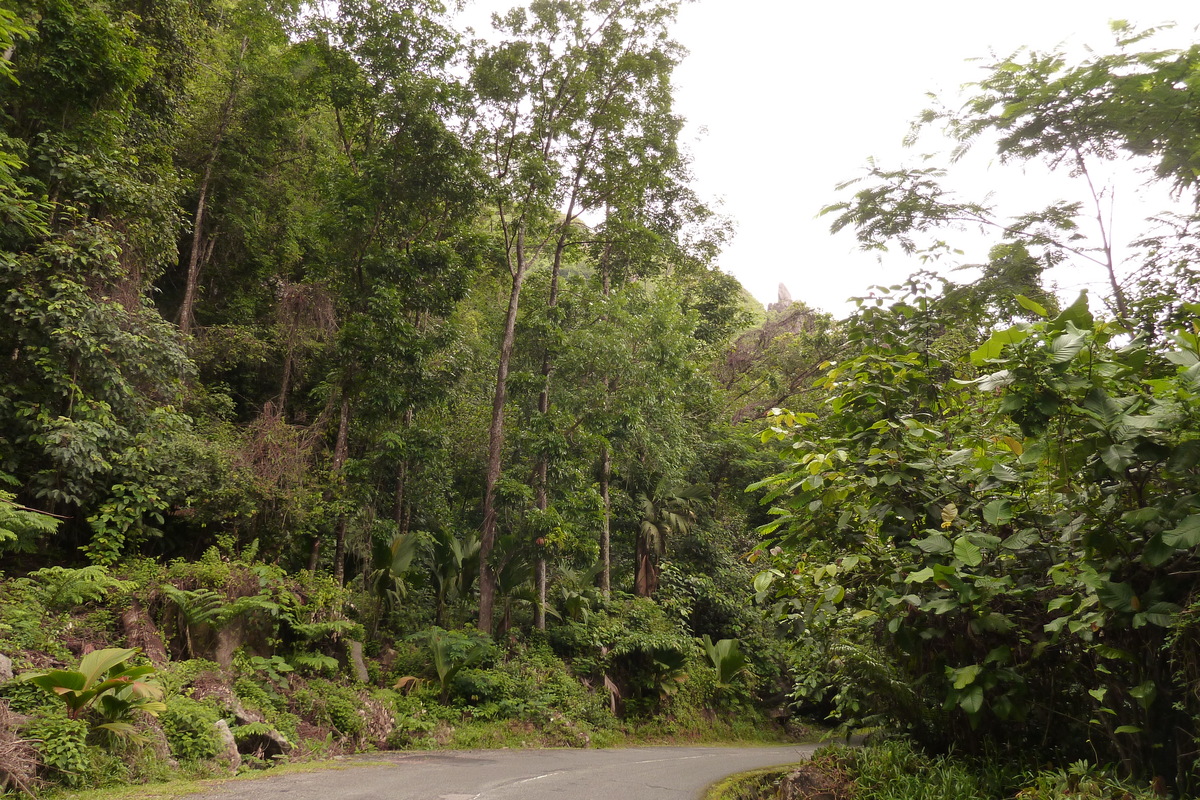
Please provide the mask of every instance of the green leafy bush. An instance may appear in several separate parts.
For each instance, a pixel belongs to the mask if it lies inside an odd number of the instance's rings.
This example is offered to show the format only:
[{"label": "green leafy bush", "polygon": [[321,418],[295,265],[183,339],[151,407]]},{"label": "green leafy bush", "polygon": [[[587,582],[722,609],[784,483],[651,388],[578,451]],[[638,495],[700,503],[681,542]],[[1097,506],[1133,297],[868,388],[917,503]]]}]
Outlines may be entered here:
[{"label": "green leafy bush", "polygon": [[57,701],[53,694],[39,686],[30,682],[17,679],[13,679],[0,684],[0,698],[7,700],[11,710],[17,713],[27,715],[54,706]]},{"label": "green leafy bush", "polygon": [[294,692],[291,698],[292,707],[301,717],[312,720],[316,723],[331,727],[342,736],[351,739],[360,739],[366,730],[366,723],[361,711],[363,704],[356,690],[324,680],[312,680],[305,686]]},{"label": "green leafy bush", "polygon": [[413,641],[426,643],[432,666],[440,685],[440,699],[443,704],[448,703],[451,688],[458,673],[467,668],[494,658],[496,650],[489,637],[477,632],[457,631],[448,631],[436,626],[409,638]]},{"label": "green leafy bush", "polygon": [[991,746],[1068,760],[1086,756],[1118,762],[1129,775],[1162,776],[1187,789],[1189,762],[1174,755],[1194,745],[1194,685],[1173,678],[1163,645],[1196,592],[1196,548],[1200,543],[1200,444],[1194,436],[1200,413],[1200,340],[1192,323],[1200,306],[1185,306],[1187,325],[1166,324],[1158,344],[1115,322],[1094,318],[1085,295],[1056,315],[1023,296],[1004,311],[1032,319],[994,331],[976,350],[955,359],[941,337],[956,321],[936,277],[921,274],[877,304],[865,304],[847,326],[860,354],[831,366],[820,383],[835,414],[775,412],[762,439],[780,444],[788,467],[754,487],[765,489],[775,520],[762,527],[755,592],[826,645],[840,685],[861,707],[840,706],[862,721],[881,714],[931,747],[983,753]]},{"label": "green leafy bush", "polygon": [[278,692],[269,684],[265,684],[248,677],[243,676],[236,679],[233,686],[235,695],[248,706],[261,710],[282,708],[286,706],[286,698]]},{"label": "green leafy bush", "polygon": [[219,676],[222,668],[216,662],[203,659],[188,659],[186,660],[170,662],[157,675],[166,695],[183,694],[185,689],[192,686],[202,675],[213,676]]},{"label": "green leafy bush", "polygon": [[222,717],[214,706],[185,697],[172,697],[166,703],[166,709],[160,714],[159,718],[172,755],[179,760],[190,762],[202,761],[214,758],[221,752],[221,741],[214,724]]},{"label": "green leafy bush", "polygon": [[429,711],[423,698],[416,695],[385,689],[374,692],[372,697],[388,706],[393,713],[394,723],[393,729],[387,738],[386,744],[389,748],[404,749],[426,740],[427,736],[437,727],[438,718]]},{"label": "green leafy bush", "polygon": [[88,725],[82,720],[56,716],[44,716],[31,719],[22,729],[22,735],[32,742],[44,770],[45,777],[50,780],[74,788],[81,788],[89,784],[93,776],[93,756],[87,743]]},{"label": "green leafy bush", "polygon": [[287,710],[289,699],[282,693],[275,691],[273,685],[261,683],[249,677],[243,676],[235,680],[233,688],[236,696],[246,709],[257,712],[273,727],[294,743],[299,740],[299,717]]},{"label": "green leafy bush", "polygon": [[1097,768],[1085,762],[1080,761],[1070,765],[1067,769],[1047,770],[1032,775],[1028,783],[1016,796],[1020,800],[1161,800],[1162,795],[1147,786],[1138,786],[1115,777],[1109,771]]},{"label": "green leafy bush", "polygon": [[862,749],[839,747],[831,749],[835,759],[845,764],[856,785],[856,800],[992,800],[1009,794],[1012,776],[998,770],[986,768],[979,762],[960,761],[946,756],[929,756],[916,749],[906,740],[895,740]]},{"label": "green leafy bush", "polygon": [[510,676],[498,670],[484,669],[464,669],[455,676],[452,682],[453,694],[460,702],[471,705],[479,705],[504,701],[517,695],[517,682]]}]

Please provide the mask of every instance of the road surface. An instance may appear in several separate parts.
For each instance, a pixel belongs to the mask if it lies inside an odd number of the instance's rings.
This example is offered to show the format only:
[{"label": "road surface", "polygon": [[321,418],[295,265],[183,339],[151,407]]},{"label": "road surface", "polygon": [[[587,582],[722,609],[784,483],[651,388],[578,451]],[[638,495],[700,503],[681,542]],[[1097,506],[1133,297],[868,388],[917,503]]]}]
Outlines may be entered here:
[{"label": "road surface", "polygon": [[697,800],[708,785],[731,774],[761,767],[792,763],[807,758],[817,746],[811,745],[760,747],[660,747],[588,750],[524,750],[462,751],[374,754],[365,765],[245,781],[233,781],[199,795],[188,795],[188,800],[455,800]]}]

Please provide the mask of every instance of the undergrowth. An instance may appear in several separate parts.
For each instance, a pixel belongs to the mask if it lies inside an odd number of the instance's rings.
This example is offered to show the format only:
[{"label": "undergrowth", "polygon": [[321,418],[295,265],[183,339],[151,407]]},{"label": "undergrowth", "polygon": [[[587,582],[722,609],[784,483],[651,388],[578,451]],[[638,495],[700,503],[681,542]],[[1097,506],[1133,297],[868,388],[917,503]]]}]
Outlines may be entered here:
[{"label": "undergrowth", "polygon": [[1110,771],[1081,761],[1066,768],[1025,771],[1000,765],[1000,761],[925,754],[906,739],[893,739],[860,748],[839,745],[822,748],[806,763],[794,767],[757,770],[728,778],[711,788],[705,800],[775,800],[780,797],[818,797],[833,800],[1069,800],[1161,800],[1164,796],[1149,788],[1117,779]]}]

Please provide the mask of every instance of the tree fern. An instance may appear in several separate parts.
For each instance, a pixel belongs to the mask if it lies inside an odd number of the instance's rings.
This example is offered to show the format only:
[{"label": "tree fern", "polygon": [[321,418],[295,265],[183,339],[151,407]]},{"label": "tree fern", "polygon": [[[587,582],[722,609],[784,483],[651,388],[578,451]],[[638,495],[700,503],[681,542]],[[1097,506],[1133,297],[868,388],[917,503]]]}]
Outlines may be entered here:
[{"label": "tree fern", "polygon": [[106,567],[98,564],[76,569],[58,566],[48,567],[32,572],[28,576],[42,605],[48,610],[66,610],[88,602],[98,602],[104,599],[110,591],[128,591],[133,584],[112,577]]},{"label": "tree fern", "polygon": [[14,494],[0,490],[0,549],[17,549],[22,550],[33,549],[30,540],[54,533],[59,524],[59,520],[45,513],[30,509],[16,503]]},{"label": "tree fern", "polygon": [[195,657],[194,633],[203,626],[220,627],[229,617],[229,607],[224,598],[212,589],[183,590],[169,584],[162,586],[162,592],[176,607],[180,626],[183,630],[186,645],[189,656]]}]

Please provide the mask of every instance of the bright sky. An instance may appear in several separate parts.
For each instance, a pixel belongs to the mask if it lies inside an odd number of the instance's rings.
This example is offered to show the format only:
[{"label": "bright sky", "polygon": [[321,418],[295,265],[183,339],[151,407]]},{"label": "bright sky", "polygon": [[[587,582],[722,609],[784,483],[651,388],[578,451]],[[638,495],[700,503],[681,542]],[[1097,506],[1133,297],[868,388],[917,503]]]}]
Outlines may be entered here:
[{"label": "bright sky", "polygon": [[[737,234],[720,263],[764,303],[774,301],[780,281],[787,284],[794,299],[841,315],[850,309],[845,298],[864,293],[870,285],[897,283],[920,266],[890,255],[882,265],[876,255],[857,252],[852,234],[830,235],[827,220],[814,218],[821,207],[837,199],[835,184],[861,174],[869,156],[885,167],[915,163],[916,153],[900,146],[911,120],[928,105],[928,91],[953,100],[960,85],[982,77],[981,67],[967,59],[1009,55],[1023,45],[1046,50],[1060,43],[1105,49],[1113,42],[1107,21],[1124,18],[1142,27],[1173,21],[1177,28],[1153,45],[1177,47],[1194,41],[1200,20],[1200,4],[1192,0],[1016,0],[992,5],[949,0],[806,2],[802,0],[694,0],[683,7],[675,33],[690,54],[676,72],[677,108],[689,123],[686,135],[698,191],[736,221]],[[1009,197],[1014,209],[1032,210],[1076,190],[1069,183],[1047,184],[1039,166],[1024,172],[991,164],[982,154],[962,179],[978,200],[993,189],[999,202]],[[1102,293],[1102,273],[1076,267],[1053,278],[1066,294],[1090,284]],[[1137,181],[1116,180],[1117,217],[1134,202]],[[470,16],[515,5],[505,0],[475,0]],[[967,237],[968,258],[981,258],[986,247],[973,254]]]}]

